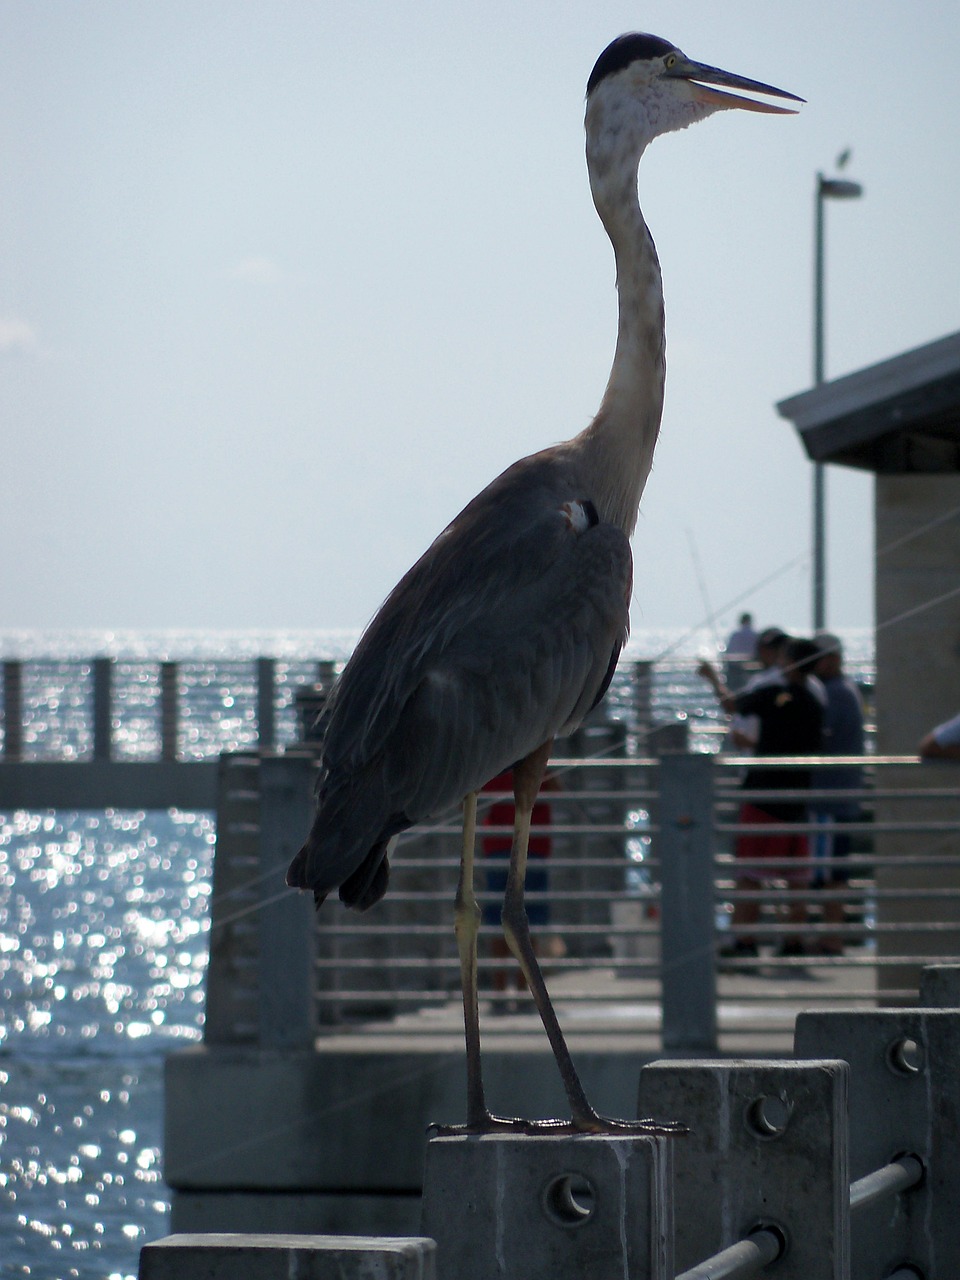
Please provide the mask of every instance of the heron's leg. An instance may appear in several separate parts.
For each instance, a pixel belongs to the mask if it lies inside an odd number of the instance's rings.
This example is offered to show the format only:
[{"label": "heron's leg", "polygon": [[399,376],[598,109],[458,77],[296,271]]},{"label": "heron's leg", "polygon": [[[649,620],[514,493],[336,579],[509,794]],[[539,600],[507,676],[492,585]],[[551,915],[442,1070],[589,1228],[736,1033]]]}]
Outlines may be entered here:
[{"label": "heron's leg", "polygon": [[546,1128],[571,1128],[575,1132],[608,1132],[671,1133],[684,1131],[684,1126],[669,1124],[660,1125],[650,1121],[622,1121],[603,1118],[589,1104],[570,1055],[544,981],[531,939],[524,901],[524,884],[532,813],[553,742],[549,741],[514,768],[515,826],[502,918],[505,937],[525,976],[555,1057],[571,1108],[571,1122],[569,1126],[556,1122],[546,1122]]},{"label": "heron's leg", "polygon": [[502,920],[505,937],[520,966],[535,1002],[559,1068],[570,1103],[574,1122],[577,1127],[588,1127],[595,1114],[587,1101],[553,1008],[532,943],[524,901],[524,886],[532,812],[545,770],[552,741],[548,741],[514,768],[515,824]]},{"label": "heron's leg", "polygon": [[[475,792],[465,798],[464,809],[460,873],[455,903],[455,927],[460,963],[466,1049],[467,1085],[467,1132],[522,1131],[526,1126],[522,1120],[492,1116],[486,1107],[482,1078],[477,980],[477,945],[481,914],[474,887],[474,867],[477,796]],[[433,1125],[432,1130],[439,1135],[464,1132],[462,1127]]]},{"label": "heron's leg", "polygon": [[481,1067],[479,1018],[477,983],[477,943],[481,914],[475,894],[474,879],[474,865],[477,793],[472,791],[464,800],[460,873],[455,903],[455,929],[459,954],[465,1029],[467,1078],[467,1127],[482,1126],[488,1116],[484,1096]]}]

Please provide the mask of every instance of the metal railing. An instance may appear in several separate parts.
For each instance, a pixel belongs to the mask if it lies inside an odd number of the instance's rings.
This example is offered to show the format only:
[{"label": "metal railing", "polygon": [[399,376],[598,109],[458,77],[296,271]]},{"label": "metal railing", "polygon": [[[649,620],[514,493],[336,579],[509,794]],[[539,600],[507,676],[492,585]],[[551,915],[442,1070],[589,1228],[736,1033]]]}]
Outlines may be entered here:
[{"label": "metal railing", "polygon": [[[660,1032],[667,1047],[710,1051],[722,1035],[748,1023],[756,1033],[783,1031],[803,1001],[860,1007],[911,999],[922,965],[960,957],[960,862],[954,841],[960,818],[960,794],[949,769],[899,757],[864,758],[865,786],[854,794],[863,807],[862,821],[832,824],[855,839],[853,851],[835,862],[848,878],[828,888],[792,890],[779,877],[776,863],[763,862],[764,882],[745,889],[739,876],[749,864],[734,856],[733,841],[749,829],[737,820],[738,778],[749,761],[682,752],[655,759],[628,757],[622,732],[594,732],[591,755],[551,762],[550,821],[533,829],[551,842],[549,857],[529,860],[546,877],[527,891],[533,931],[553,998],[581,1028],[613,1033]],[[403,836],[392,856],[391,890],[375,909],[359,916],[330,901],[317,916],[282,886],[282,873],[310,820],[313,756],[225,756],[214,886],[208,1037],[257,1039],[259,966],[292,930],[306,931],[316,1009],[303,1011],[303,1036],[364,1022],[435,1032],[446,1017],[452,1030],[458,1017],[459,967],[451,919],[459,862],[460,817]],[[515,987],[516,967],[499,942],[498,911],[503,860],[485,854],[484,845],[510,833],[505,823],[483,826],[482,807],[478,855],[478,895],[485,910],[479,965],[482,1001],[518,1034],[540,1034],[532,1007]],[[730,912],[739,901],[758,905],[757,956],[727,960],[717,955],[731,935]],[[806,903],[802,955],[777,955],[777,943],[795,929],[783,916],[799,898]],[[229,979],[237,1021],[219,1021],[215,1004]],[[768,828],[802,835],[824,830],[805,820]],[[843,945],[842,953],[814,954],[818,940],[828,936]],[[844,908],[840,923],[822,918],[828,902]],[[811,761],[773,761],[769,767],[809,768]],[[823,860],[807,858],[789,864],[823,868]],[[810,792],[766,793],[785,801]]]}]

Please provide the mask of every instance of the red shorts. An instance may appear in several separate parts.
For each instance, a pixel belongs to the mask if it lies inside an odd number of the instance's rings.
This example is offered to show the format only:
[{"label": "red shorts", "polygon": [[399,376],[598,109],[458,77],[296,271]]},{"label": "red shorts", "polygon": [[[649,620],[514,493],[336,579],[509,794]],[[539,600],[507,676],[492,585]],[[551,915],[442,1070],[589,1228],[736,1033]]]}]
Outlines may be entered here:
[{"label": "red shorts", "polygon": [[[759,832],[755,834],[740,833],[736,841],[736,855],[737,859],[768,860],[784,863],[788,860],[805,860],[810,857],[806,833],[788,834],[766,834]],[[737,871],[740,878],[757,881],[780,879],[799,885],[809,884],[812,869],[806,865],[796,866],[780,865],[768,869],[751,866]],[[784,819],[776,817],[750,803],[741,804],[738,821],[742,826],[784,825]]]}]

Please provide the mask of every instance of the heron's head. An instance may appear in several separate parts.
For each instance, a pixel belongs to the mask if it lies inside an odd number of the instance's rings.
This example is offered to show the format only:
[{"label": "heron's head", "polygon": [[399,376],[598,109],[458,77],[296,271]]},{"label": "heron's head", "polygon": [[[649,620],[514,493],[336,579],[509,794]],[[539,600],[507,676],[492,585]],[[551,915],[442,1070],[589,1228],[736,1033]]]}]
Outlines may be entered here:
[{"label": "heron's head", "polygon": [[[604,156],[627,151],[638,159],[646,145],[657,135],[686,127],[719,110],[737,108],[766,113],[792,114],[797,108],[779,106],[764,99],[774,97],[801,103],[803,99],[777,88],[692,61],[670,42],[649,34],[636,33],[619,36],[601,53],[587,83],[587,120],[588,152],[602,165]],[[755,96],[742,96],[728,90],[740,90]]]}]

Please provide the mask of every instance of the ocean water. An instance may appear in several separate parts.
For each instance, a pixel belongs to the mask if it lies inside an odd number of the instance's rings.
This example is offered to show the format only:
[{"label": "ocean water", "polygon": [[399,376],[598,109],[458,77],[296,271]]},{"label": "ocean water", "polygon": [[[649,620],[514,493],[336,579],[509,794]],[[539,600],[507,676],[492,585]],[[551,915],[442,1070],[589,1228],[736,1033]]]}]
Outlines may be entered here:
[{"label": "ocean water", "polygon": [[[209,812],[61,811],[0,813],[0,1277],[94,1280],[135,1277],[141,1244],[168,1232],[169,1194],[162,1178],[162,1074],[165,1053],[201,1039],[215,827]],[[181,755],[196,759],[247,745],[255,739],[255,678],[250,659],[264,653],[278,658],[280,741],[293,739],[296,686],[314,678],[316,658],[345,658],[357,636],[347,633],[304,636],[82,633],[0,634],[0,655],[28,660],[24,684],[25,753],[30,758],[82,758],[92,750],[90,657],[105,653],[116,657],[115,742],[119,758],[145,758],[158,753],[159,660],[183,659]],[[627,656],[659,659],[652,698],[657,718],[687,715],[694,725],[716,722],[716,709],[693,672],[696,657],[715,648],[710,635],[694,632],[634,637]],[[871,636],[845,634],[850,669],[866,680],[872,673]]]},{"label": "ocean water", "polygon": [[201,1038],[209,892],[215,832],[211,814],[62,811],[48,814],[16,813],[0,819],[0,1005],[0,1275],[53,1278],[135,1276],[140,1243],[167,1232],[169,1202],[161,1167],[162,1069],[165,1051]]}]

